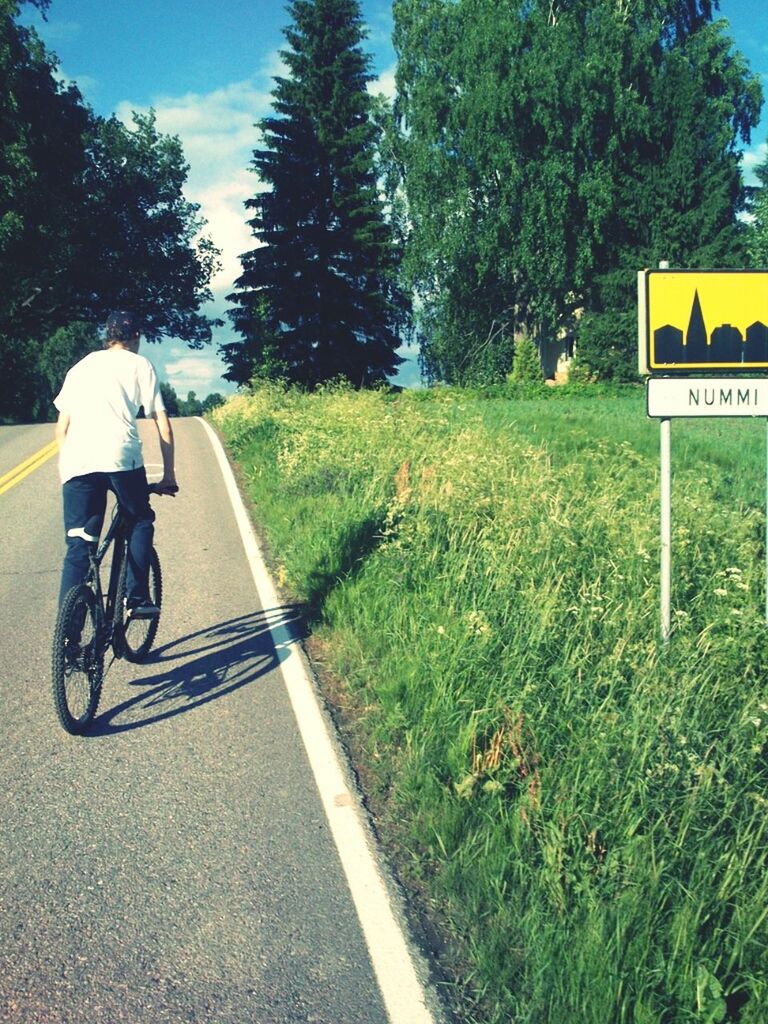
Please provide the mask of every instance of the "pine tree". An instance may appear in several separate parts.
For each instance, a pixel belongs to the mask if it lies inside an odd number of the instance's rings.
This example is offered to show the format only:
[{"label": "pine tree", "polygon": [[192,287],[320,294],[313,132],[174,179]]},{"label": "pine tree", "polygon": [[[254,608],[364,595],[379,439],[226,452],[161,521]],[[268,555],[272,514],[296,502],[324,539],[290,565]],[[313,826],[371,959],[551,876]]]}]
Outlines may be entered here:
[{"label": "pine tree", "polygon": [[[265,147],[254,152],[253,168],[268,187],[245,204],[255,213],[249,224],[261,245],[243,256],[243,271],[229,300],[236,304],[229,314],[252,358],[249,376],[261,374],[265,360],[289,380],[309,386],[342,376],[358,387],[384,382],[402,360],[396,353],[406,304],[396,285],[397,254],[379,195],[375,166],[377,130],[370,115],[372,100],[367,91],[369,59],[361,49],[364,32],[358,0],[294,0],[287,6],[293,20],[284,33],[290,47],[282,53],[290,75],[275,79],[273,115],[260,122]],[[230,345],[223,355],[230,363],[230,374],[242,374],[242,360]]]}]

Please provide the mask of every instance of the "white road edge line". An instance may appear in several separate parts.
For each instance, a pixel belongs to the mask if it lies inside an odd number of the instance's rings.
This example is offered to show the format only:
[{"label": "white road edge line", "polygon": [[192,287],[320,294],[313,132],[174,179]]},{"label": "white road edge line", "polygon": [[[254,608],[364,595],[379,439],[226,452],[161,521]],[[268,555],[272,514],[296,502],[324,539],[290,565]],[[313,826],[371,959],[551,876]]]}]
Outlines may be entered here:
[{"label": "white road edge line", "polygon": [[[278,624],[270,627],[276,649],[287,653],[280,664],[285,684],[364,935],[386,1010],[391,1024],[438,1024],[427,1006],[426,995],[420,982],[412,955],[389,899],[387,888],[369,844],[366,830],[361,822],[357,799],[350,791],[313,688],[289,627]],[[209,424],[200,418],[210,438],[236,518],[259,598],[265,610],[279,607],[280,601],[268,572],[232,470],[218,436]]]}]

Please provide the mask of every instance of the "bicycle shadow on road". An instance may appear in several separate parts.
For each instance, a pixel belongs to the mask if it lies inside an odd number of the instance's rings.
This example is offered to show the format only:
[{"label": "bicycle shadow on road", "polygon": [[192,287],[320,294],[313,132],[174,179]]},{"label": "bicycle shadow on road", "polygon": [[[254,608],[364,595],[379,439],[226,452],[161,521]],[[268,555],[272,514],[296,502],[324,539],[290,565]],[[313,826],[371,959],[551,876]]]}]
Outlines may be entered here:
[{"label": "bicycle shadow on road", "polygon": [[[141,673],[152,667],[160,668],[151,675],[140,675],[130,681],[129,686],[142,689],[140,693],[98,715],[86,735],[92,737],[101,737],[145,727],[195,709],[236,691],[273,671],[289,656],[292,643],[304,638],[303,615],[301,606],[287,605],[265,611],[260,610],[181,637],[155,650],[136,670]],[[279,631],[277,648],[271,630]],[[109,678],[105,682],[105,696],[109,695]]]}]

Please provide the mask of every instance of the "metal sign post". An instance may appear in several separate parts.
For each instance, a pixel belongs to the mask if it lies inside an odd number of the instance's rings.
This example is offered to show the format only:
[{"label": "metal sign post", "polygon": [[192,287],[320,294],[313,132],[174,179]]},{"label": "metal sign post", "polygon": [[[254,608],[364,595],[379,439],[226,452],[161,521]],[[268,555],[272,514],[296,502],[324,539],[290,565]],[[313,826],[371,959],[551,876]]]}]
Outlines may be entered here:
[{"label": "metal sign post", "polygon": [[732,380],[699,379],[671,380],[664,378],[650,378],[647,382],[647,410],[649,418],[660,418],[660,560],[661,636],[666,643],[671,636],[671,557],[672,551],[671,528],[672,519],[671,498],[671,423],[673,418],[744,417],[766,419],[766,514],[765,537],[765,618],[768,625],[768,379],[763,378],[738,381],[737,388]]},{"label": "metal sign post", "polygon": [[660,532],[661,546],[661,629],[663,641],[668,642],[671,632],[671,419],[663,418],[660,422],[660,498],[661,528]]},{"label": "metal sign post", "polygon": [[[768,425],[768,271],[732,271],[670,270],[668,262],[661,261],[658,269],[638,272],[638,372],[647,378],[647,416],[660,419],[660,504],[661,636],[668,643],[671,631],[671,419],[679,417],[740,417],[765,418]],[[768,433],[766,443],[765,617],[768,624]]]}]

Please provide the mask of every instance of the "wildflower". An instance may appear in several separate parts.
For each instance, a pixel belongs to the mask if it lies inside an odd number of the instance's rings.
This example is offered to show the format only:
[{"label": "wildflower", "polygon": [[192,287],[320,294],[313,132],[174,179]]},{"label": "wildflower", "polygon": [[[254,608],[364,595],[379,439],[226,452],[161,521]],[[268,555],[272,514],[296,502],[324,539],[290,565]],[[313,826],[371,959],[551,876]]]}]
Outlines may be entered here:
[{"label": "wildflower", "polygon": [[468,613],[466,617],[467,626],[470,633],[478,637],[489,638],[493,635],[493,629],[484,612],[479,610],[475,610]]},{"label": "wildflower", "polygon": [[727,596],[728,592],[726,589],[722,588],[717,588],[714,590],[714,594],[718,596]]}]

